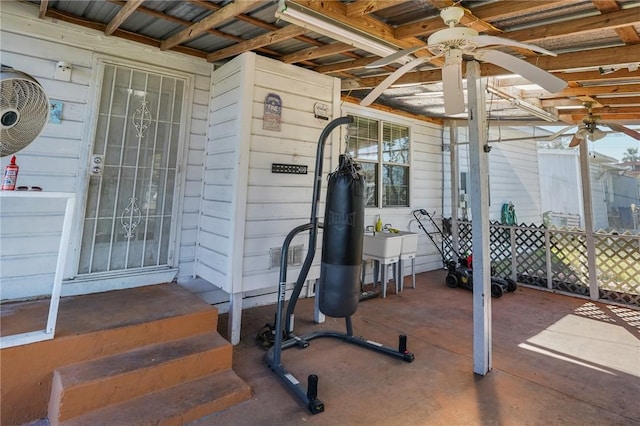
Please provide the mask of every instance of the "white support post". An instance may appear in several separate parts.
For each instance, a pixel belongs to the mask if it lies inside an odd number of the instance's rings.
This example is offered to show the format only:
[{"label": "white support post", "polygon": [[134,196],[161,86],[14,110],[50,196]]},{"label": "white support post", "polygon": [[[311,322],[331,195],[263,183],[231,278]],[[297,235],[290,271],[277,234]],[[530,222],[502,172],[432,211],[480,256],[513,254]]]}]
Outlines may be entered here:
[{"label": "white support post", "polygon": [[[459,216],[459,178],[458,147],[458,133],[457,125],[452,120],[450,127],[450,144],[451,196],[451,222],[452,244],[456,253],[459,253],[458,214]],[[454,261],[458,261],[457,257],[454,252],[451,254],[455,257]]]},{"label": "white support post", "polygon": [[518,279],[518,275],[517,273],[518,269],[517,254],[517,249],[516,244],[517,246],[516,235],[516,227],[511,227],[510,225],[509,229],[510,235],[511,256],[511,260],[512,272],[511,277],[515,283]]},{"label": "white support post", "polygon": [[588,156],[588,149],[586,139],[580,145],[580,165],[583,201],[585,224],[585,234],[587,253],[588,280],[591,300],[599,300],[599,292],[596,271],[597,266],[595,248],[595,240],[593,231],[594,227],[593,222],[592,195],[591,189]]},{"label": "white support post", "polygon": [[229,340],[232,345],[237,345],[240,341],[241,322],[242,308],[243,292],[239,292],[235,293],[231,293],[229,299],[228,324],[228,332]]},{"label": "white support post", "polygon": [[474,357],[473,368],[475,374],[486,375],[491,369],[492,358],[491,295],[490,280],[489,207],[488,154],[484,85],[480,77],[480,64],[476,61],[468,61],[467,66],[467,76],[469,121],[469,140],[471,204],[472,215],[473,269],[473,319],[474,323],[473,340]]},{"label": "white support post", "polygon": [[[313,317],[315,323],[319,324],[324,323],[326,319],[325,315],[321,312],[319,304],[319,296],[318,298],[320,281],[321,280],[317,279],[315,280],[314,303],[314,313]],[[362,267],[363,269],[361,274],[363,282],[364,282],[365,265],[367,264],[363,261]],[[308,284],[311,285],[313,284]]]},{"label": "white support post", "polygon": [[551,238],[549,230],[545,229],[544,233],[545,245],[546,267],[547,271],[546,270],[547,278],[547,287],[550,291],[553,287],[553,272],[552,268],[551,245]]}]

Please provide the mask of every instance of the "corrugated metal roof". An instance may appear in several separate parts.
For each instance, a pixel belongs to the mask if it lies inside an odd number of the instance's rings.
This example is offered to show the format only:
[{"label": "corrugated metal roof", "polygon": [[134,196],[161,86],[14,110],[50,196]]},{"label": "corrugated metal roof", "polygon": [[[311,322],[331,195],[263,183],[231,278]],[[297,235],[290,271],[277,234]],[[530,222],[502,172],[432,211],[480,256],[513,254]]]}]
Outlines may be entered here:
[{"label": "corrugated metal roof", "polygon": [[[503,31],[500,36],[508,38],[511,31],[527,28],[543,28],[566,22],[568,32],[559,36],[533,40],[535,44],[559,54],[559,60],[565,54],[620,46],[626,54],[615,53],[609,59],[598,55],[599,64],[576,61],[551,70],[588,71],[616,64],[617,68],[640,64],[640,49],[631,45],[640,42],[640,0],[628,0],[595,4],[592,0],[519,2],[513,9],[500,11],[499,6],[507,2],[497,0],[455,2],[468,9],[472,17],[475,9],[483,14],[485,22]],[[131,33],[143,35],[157,45],[230,4],[243,4],[232,0],[196,1],[146,0],[120,26],[114,35],[126,38]],[[279,2],[267,1],[192,38],[173,48],[186,53],[203,56],[260,36],[289,25],[285,20],[277,21],[275,15]],[[400,109],[430,115],[442,116],[442,103],[441,84],[431,81],[389,88],[380,99],[380,103]],[[366,23],[374,32],[378,25],[371,25],[371,19],[388,28],[386,34],[393,34],[395,27],[424,20],[432,22],[440,13],[431,0],[398,0],[389,7],[377,10],[363,17],[352,18],[351,25]],[[49,16],[82,24],[76,17],[87,21],[86,25],[94,29],[97,23],[106,26],[121,9],[124,1],[50,0],[47,5]],[[328,34],[308,33],[302,36],[251,48],[259,54],[278,58],[312,47],[336,43]],[[388,75],[398,64],[379,69],[367,69],[362,65],[331,73],[350,83],[348,87],[367,87],[367,90],[353,90],[351,95],[362,98],[370,91],[371,77]],[[344,63],[372,56],[362,49],[338,54],[332,53],[303,63],[306,68]],[[596,6],[626,9],[624,13],[614,12],[617,20],[628,19],[628,24],[611,27],[607,18]],[[583,17],[601,17],[593,29],[578,27],[578,34],[571,34],[572,24]],[[521,111],[514,110],[508,111],[508,103],[501,102],[492,113],[506,117],[517,113],[527,118]],[[592,87],[598,76],[591,73],[584,81],[574,81],[574,88]],[[415,37],[395,41],[395,45],[407,45],[407,40],[428,39],[426,34],[416,33]],[[614,80],[606,84],[619,85],[631,81],[628,76],[621,80]],[[494,47],[520,57],[521,53],[508,48]],[[435,68],[431,63],[424,63],[419,69],[425,70]],[[354,1],[341,0],[347,10]],[[318,0],[315,5],[321,9],[328,4]],[[217,63],[224,63],[234,56],[221,58]],[[27,0],[37,6],[40,0]],[[576,99],[571,95],[567,95],[566,100]],[[582,73],[572,73],[583,78]]]}]

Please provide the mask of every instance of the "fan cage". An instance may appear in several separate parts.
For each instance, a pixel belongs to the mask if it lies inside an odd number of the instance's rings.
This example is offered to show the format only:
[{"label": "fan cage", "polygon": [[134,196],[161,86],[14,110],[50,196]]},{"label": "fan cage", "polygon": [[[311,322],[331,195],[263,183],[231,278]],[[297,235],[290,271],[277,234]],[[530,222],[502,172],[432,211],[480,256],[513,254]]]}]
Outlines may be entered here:
[{"label": "fan cage", "polygon": [[2,126],[0,134],[0,157],[10,155],[24,148],[39,136],[49,118],[49,100],[41,85],[29,76],[19,73],[9,73],[14,76],[1,80],[0,95],[0,113],[2,117]]}]

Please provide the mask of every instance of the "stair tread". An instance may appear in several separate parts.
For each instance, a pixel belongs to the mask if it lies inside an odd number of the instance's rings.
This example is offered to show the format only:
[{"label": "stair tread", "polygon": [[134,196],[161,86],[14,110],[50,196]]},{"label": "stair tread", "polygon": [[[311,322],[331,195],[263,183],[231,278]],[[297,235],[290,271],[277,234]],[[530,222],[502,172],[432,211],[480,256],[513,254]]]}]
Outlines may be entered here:
[{"label": "stair tread", "polygon": [[195,420],[222,410],[251,398],[251,388],[239,377],[233,371],[229,369],[208,376],[107,407],[64,421],[61,425],[71,426],[130,425],[142,426],[147,425],[178,425]]},{"label": "stair tread", "polygon": [[121,353],[62,367],[56,370],[60,375],[62,384],[65,388],[84,383],[159,365],[193,354],[218,348],[232,350],[230,343],[216,332],[209,332],[174,340],[144,346],[136,349]]}]

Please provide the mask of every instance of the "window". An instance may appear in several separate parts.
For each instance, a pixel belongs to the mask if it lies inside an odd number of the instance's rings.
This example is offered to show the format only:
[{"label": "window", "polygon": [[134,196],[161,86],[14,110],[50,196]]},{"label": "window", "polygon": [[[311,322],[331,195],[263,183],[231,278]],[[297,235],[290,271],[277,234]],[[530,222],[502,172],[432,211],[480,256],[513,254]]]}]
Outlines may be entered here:
[{"label": "window", "polygon": [[362,117],[353,116],[354,122],[348,127],[348,134],[349,152],[361,166],[366,180],[366,207],[409,207],[409,127]]}]

